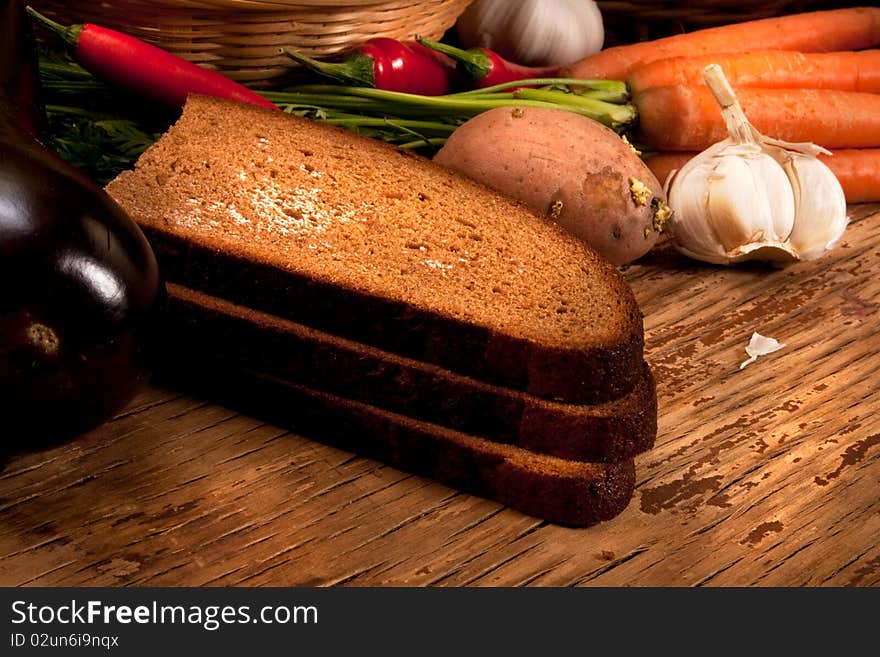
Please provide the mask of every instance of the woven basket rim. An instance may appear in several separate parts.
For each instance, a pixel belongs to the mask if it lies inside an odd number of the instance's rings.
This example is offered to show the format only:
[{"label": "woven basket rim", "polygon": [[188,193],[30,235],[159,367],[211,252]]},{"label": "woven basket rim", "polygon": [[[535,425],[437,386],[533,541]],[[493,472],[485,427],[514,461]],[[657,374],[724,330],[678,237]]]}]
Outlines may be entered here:
[{"label": "woven basket rim", "polygon": [[[150,4],[164,7],[241,10],[253,9],[284,10],[300,7],[342,7],[346,8],[367,7],[409,6],[420,4],[431,4],[431,0],[152,0]],[[118,0],[118,4],[127,4],[122,0]]]},{"label": "woven basket rim", "polygon": [[127,33],[189,60],[215,69],[236,80],[263,83],[282,76],[297,65],[280,53],[280,46],[291,47],[313,57],[332,57],[348,51],[367,40],[379,36],[407,40],[420,34],[429,38],[440,38],[471,0],[107,0],[91,3],[81,0],[82,11],[77,11],[69,0],[30,0],[37,9],[64,23],[92,22]]}]

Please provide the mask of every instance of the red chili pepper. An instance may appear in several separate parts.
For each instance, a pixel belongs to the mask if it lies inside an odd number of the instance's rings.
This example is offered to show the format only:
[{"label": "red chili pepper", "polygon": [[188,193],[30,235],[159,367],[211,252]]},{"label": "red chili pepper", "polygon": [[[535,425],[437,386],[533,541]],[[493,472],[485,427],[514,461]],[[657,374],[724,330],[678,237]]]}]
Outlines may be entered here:
[{"label": "red chili pepper", "polygon": [[355,86],[365,86],[384,90],[426,95],[440,95],[448,93],[452,87],[455,70],[454,63],[443,55],[416,42],[403,42],[384,37],[376,37],[357,47],[352,55],[342,62],[322,62],[289,49],[283,49],[284,53],[304,66],[318,73]]},{"label": "red chili pepper", "polygon": [[446,55],[459,63],[459,68],[472,81],[474,88],[484,88],[508,82],[532,78],[556,77],[560,67],[556,66],[548,67],[529,67],[510,62],[488,48],[474,48],[466,50],[418,37],[418,42],[433,50]]},{"label": "red chili pepper", "polygon": [[255,92],[215,71],[205,68],[129,35],[90,23],[67,26],[60,25],[27,6],[27,13],[61,36],[73,48],[76,59],[85,68],[103,80],[141,96],[170,107],[181,108],[189,94],[197,94],[220,97],[274,109],[279,108]]}]

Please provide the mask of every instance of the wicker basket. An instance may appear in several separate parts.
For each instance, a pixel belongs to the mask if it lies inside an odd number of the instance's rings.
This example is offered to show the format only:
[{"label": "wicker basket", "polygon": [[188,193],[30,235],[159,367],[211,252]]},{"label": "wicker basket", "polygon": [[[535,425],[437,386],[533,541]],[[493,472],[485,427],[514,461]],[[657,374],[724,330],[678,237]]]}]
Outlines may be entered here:
[{"label": "wicker basket", "polygon": [[438,39],[453,25],[470,0],[290,0],[124,0],[104,1],[32,0],[29,5],[64,23],[93,22],[131,34],[191,60],[214,68],[236,80],[264,84],[281,75],[296,64],[278,52],[280,46],[287,46],[316,57],[331,56],[345,51],[376,35],[408,40],[417,35]]}]

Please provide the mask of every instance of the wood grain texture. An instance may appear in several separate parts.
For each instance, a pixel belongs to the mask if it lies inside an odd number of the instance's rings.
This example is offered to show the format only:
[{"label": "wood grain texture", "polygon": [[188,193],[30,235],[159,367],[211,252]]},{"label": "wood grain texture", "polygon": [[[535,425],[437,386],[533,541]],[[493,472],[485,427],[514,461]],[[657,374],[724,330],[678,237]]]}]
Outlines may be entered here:
[{"label": "wood grain texture", "polygon": [[[851,207],[852,222],[840,247],[821,260],[778,270],[756,265],[724,270],[687,261],[665,245],[625,271],[646,316],[647,356],[657,375],[660,412],[657,447],[637,459],[638,487],[629,508],[617,519],[582,531],[558,527],[333,448],[176,391],[150,387],[126,411],[101,428],[59,446],[3,455],[0,473],[0,585],[296,585],[875,586],[880,584],[880,327],[880,205]],[[752,331],[777,338],[787,347],[739,370]]]}]

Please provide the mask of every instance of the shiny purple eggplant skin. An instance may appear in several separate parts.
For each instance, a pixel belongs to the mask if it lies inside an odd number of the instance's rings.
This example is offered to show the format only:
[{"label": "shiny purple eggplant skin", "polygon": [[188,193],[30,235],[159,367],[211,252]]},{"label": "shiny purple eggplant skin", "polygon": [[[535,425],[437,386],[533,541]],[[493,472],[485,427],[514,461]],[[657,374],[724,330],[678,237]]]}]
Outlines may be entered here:
[{"label": "shiny purple eggplant skin", "polygon": [[151,349],[165,292],[154,255],[139,228],[101,188],[45,148],[38,140],[40,119],[34,48],[25,14],[19,0],[0,0],[0,428],[0,448],[17,447],[66,437],[97,426],[126,405],[148,379]]}]

